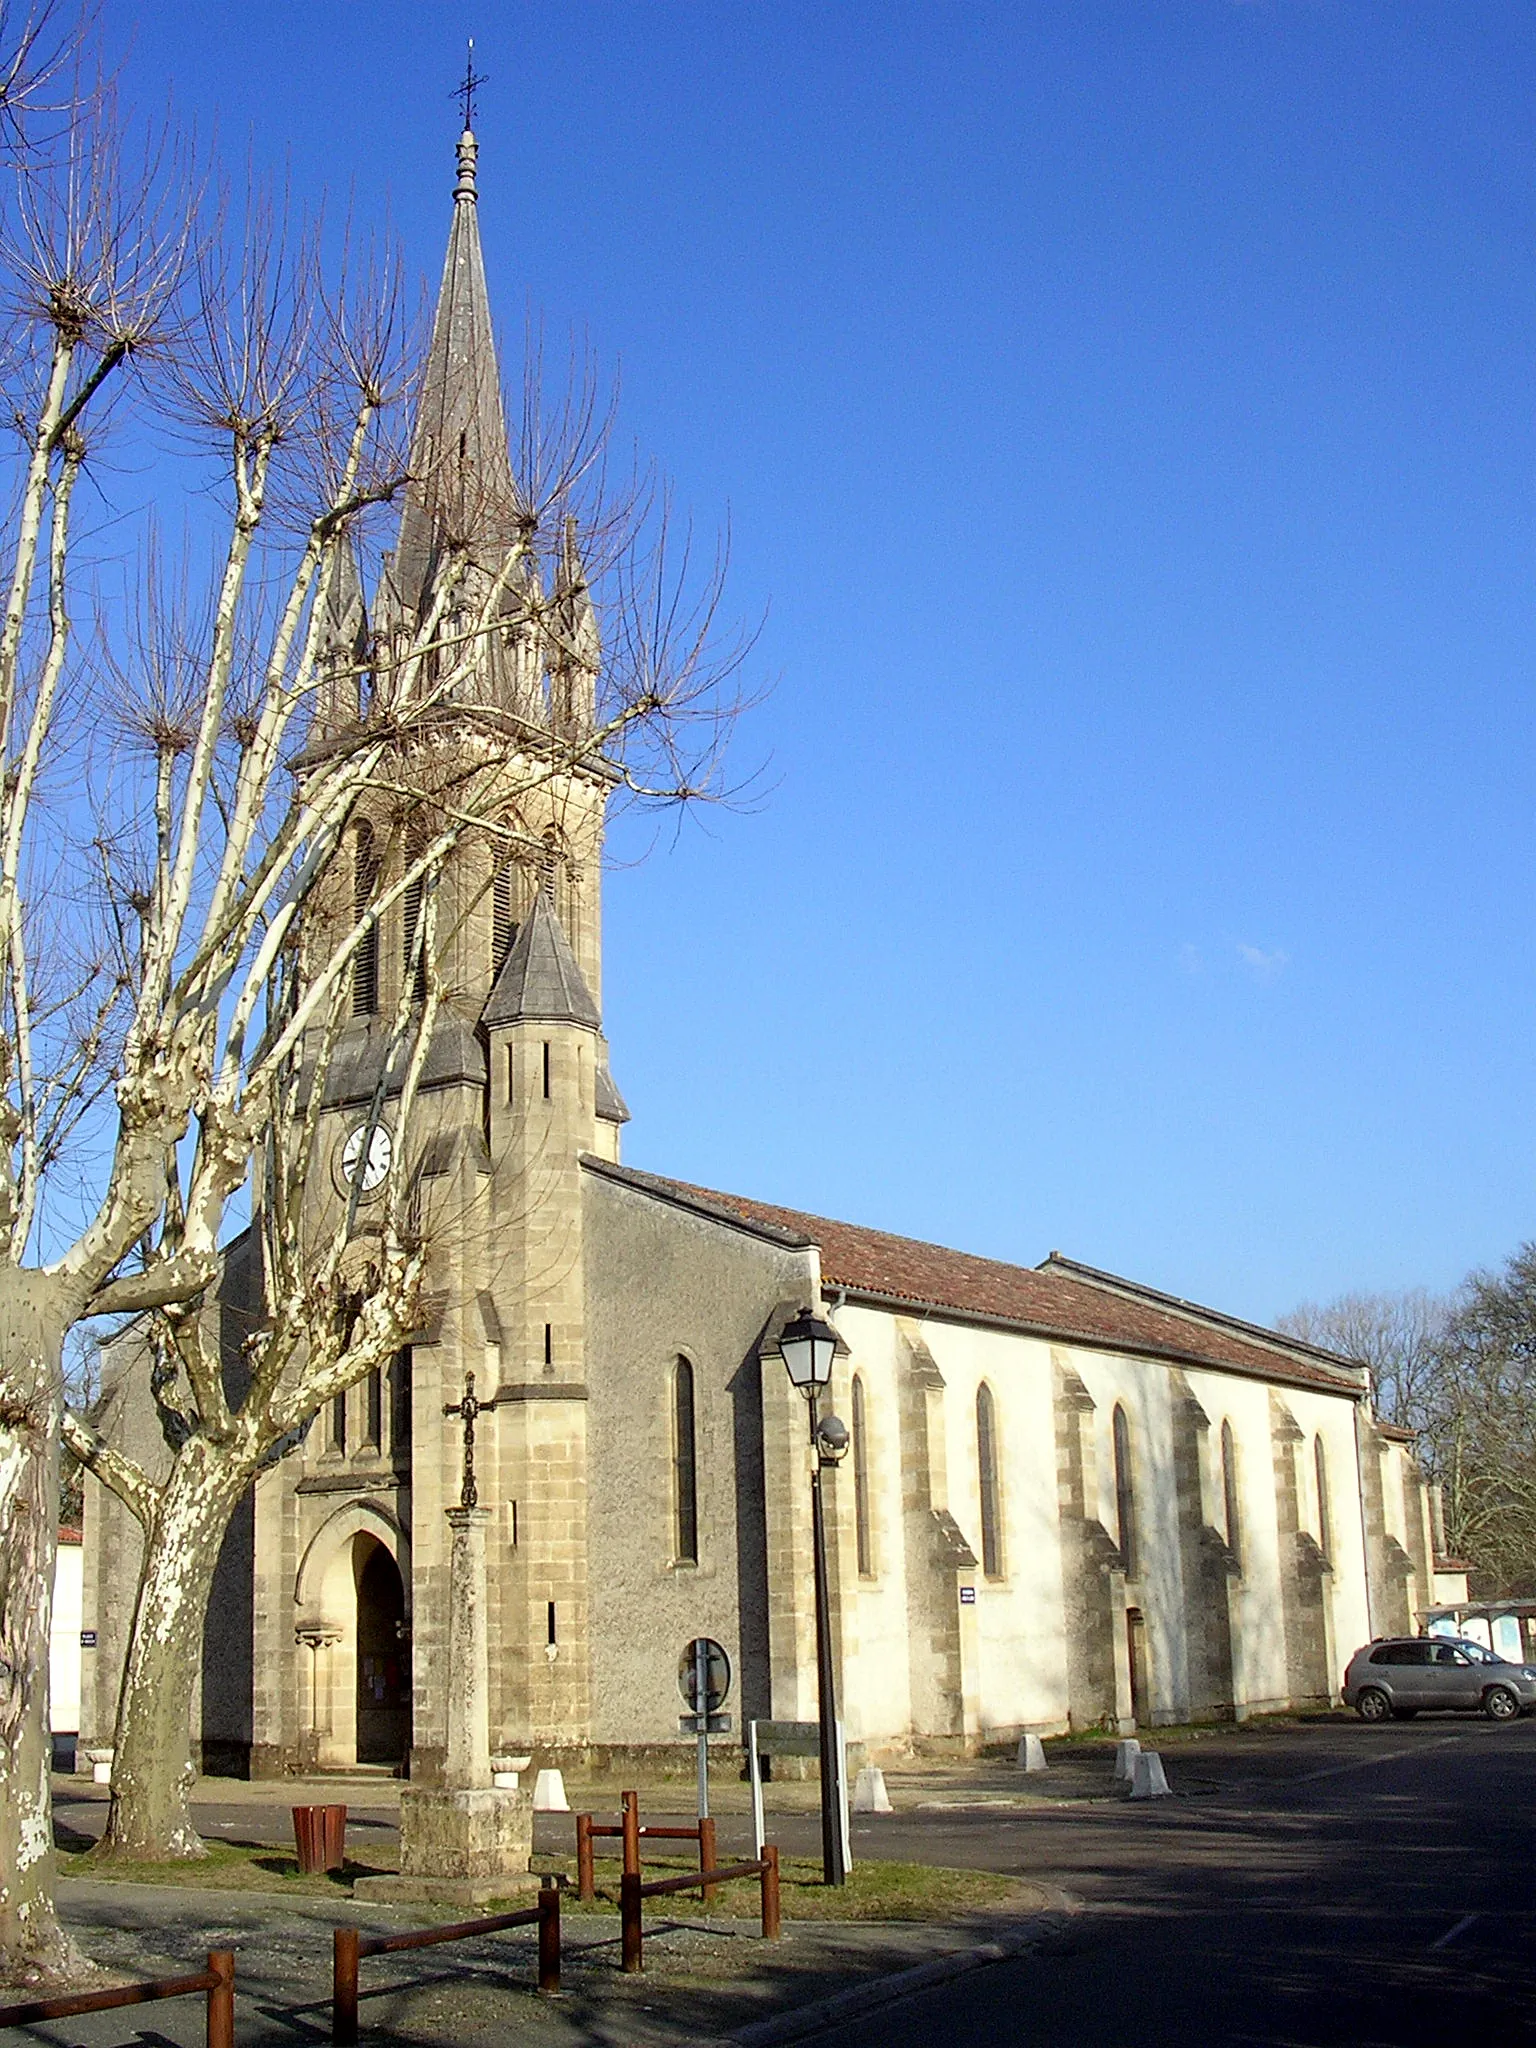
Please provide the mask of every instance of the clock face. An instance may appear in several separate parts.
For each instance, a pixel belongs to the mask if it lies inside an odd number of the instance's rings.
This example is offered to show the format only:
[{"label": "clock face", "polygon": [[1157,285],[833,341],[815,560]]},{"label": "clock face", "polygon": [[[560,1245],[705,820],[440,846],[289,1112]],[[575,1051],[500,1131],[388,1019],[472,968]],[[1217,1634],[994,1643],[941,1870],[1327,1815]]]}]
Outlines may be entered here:
[{"label": "clock face", "polygon": [[344,1190],[349,1190],[355,1185],[359,1193],[367,1196],[381,1187],[388,1175],[392,1158],[392,1141],[388,1130],[380,1124],[371,1129],[365,1124],[355,1128],[344,1140],[339,1153],[339,1178]]}]

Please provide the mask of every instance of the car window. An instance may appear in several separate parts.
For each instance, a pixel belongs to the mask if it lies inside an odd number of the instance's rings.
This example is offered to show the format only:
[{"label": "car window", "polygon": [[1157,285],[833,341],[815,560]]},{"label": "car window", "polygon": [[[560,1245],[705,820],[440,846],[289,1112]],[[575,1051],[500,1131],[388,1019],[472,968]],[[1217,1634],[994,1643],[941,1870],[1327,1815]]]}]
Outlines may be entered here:
[{"label": "car window", "polygon": [[1448,1645],[1437,1645],[1434,1651],[1434,1662],[1438,1665],[1449,1665],[1469,1668],[1473,1661],[1464,1651],[1457,1647]]},{"label": "car window", "polygon": [[1432,1646],[1428,1643],[1415,1641],[1385,1645],[1373,1655],[1373,1662],[1394,1665],[1424,1665],[1430,1663]]},{"label": "car window", "polygon": [[1462,1641],[1457,1644],[1457,1648],[1464,1653],[1468,1662],[1479,1664],[1493,1664],[1503,1661],[1492,1652],[1476,1642]]}]

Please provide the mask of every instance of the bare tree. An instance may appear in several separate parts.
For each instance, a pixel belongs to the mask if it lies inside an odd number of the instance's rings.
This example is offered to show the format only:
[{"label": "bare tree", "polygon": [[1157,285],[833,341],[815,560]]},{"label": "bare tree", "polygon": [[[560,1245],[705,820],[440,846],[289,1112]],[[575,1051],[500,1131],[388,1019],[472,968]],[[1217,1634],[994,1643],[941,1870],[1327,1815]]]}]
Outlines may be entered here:
[{"label": "bare tree", "polygon": [[[37,1981],[82,1967],[53,1912],[46,1679],[68,1332],[87,1317],[149,1316],[161,1413],[175,1439],[171,1477],[157,1483],[104,1442],[85,1412],[69,1412],[70,1447],[144,1523],[147,1555],[120,1725],[122,1779],[113,1840],[186,1854],[187,1668],[223,1526],[254,1472],[332,1395],[393,1349],[411,1324],[422,1264],[398,1145],[383,1231],[359,1251],[350,1205],[307,1242],[295,1222],[323,1081],[358,958],[384,920],[413,898],[424,985],[392,1020],[392,1050],[416,1074],[432,1031],[434,888],[465,834],[505,829],[508,764],[534,785],[599,752],[640,796],[695,796],[707,788],[720,737],[719,696],[740,649],[708,654],[702,625],[680,663],[636,637],[597,688],[595,610],[577,543],[592,449],[545,465],[549,486],[536,504],[507,477],[472,486],[445,461],[403,454],[393,424],[410,390],[410,354],[389,269],[358,263],[328,284],[313,235],[292,232],[280,205],[207,203],[177,152],[157,145],[127,171],[108,123],[78,121],[56,163],[28,167],[6,255],[17,445],[0,642],[0,989],[0,1976]],[[170,576],[142,572],[132,619],[98,597],[93,660],[82,663],[72,625],[84,570],[75,509],[83,477],[104,497],[108,472],[93,460],[115,392],[177,434],[213,509]],[[336,631],[372,514],[409,485],[433,526],[431,585],[392,619],[386,643],[348,648]],[[208,1344],[202,1304],[218,1277],[221,1231],[256,1161],[266,1321],[247,1347],[244,1387],[232,1393]],[[335,913],[347,831],[362,802],[393,804],[404,847]],[[541,741],[481,689],[489,650],[548,697]],[[60,788],[85,778],[95,811]],[[632,528],[615,561],[644,558]],[[201,612],[185,595],[207,576]]]},{"label": "bare tree", "polygon": [[1374,1411],[1390,1423],[1419,1432],[1437,1406],[1443,1371],[1443,1345],[1453,1303],[1422,1288],[1394,1293],[1348,1293],[1327,1304],[1305,1303],[1277,1319],[1279,1330],[1365,1364],[1370,1370]]}]

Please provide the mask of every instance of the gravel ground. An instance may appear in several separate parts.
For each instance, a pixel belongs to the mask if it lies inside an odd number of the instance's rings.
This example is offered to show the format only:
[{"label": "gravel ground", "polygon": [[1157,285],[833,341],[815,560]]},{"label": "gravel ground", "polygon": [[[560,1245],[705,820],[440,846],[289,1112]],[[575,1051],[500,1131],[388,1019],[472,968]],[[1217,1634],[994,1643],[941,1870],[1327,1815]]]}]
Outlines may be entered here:
[{"label": "gravel ground", "polygon": [[[723,2040],[741,2028],[912,1966],[1001,1939],[1052,1938],[1056,1916],[1046,1912],[1025,1918],[987,1914],[946,1926],[787,1924],[782,1943],[763,1945],[754,1926],[681,1913],[647,1922],[644,1975],[626,1978],[619,1969],[617,1921],[570,1916],[565,1927],[562,1997],[543,2001],[533,1992],[534,1952],[531,1930],[363,1962],[363,2040],[452,2048],[507,2042],[541,2048],[588,2042],[634,2048]],[[60,1906],[85,1951],[102,1964],[140,1978],[199,1968],[208,1948],[234,1948],[237,1960],[237,2038],[241,2048],[329,2040],[330,1928],[343,1919],[381,1933],[417,1923],[408,1909],[362,1908],[339,1915],[332,1903],[70,1879],[60,1886]],[[193,2047],[202,2040],[202,2000],[188,1999],[38,2027],[30,2037],[62,2048]]]}]

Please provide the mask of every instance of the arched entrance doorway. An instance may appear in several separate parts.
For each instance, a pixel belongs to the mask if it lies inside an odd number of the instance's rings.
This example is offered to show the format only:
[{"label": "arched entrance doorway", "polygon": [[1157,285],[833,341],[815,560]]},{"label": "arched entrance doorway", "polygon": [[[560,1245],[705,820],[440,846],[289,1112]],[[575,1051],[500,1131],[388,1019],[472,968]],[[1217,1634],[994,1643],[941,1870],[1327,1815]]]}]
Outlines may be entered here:
[{"label": "arched entrance doorway", "polygon": [[396,1561],[382,1543],[363,1537],[355,1539],[357,1620],[356,1635],[356,1756],[359,1763],[399,1765],[407,1754],[411,1739],[411,1674],[404,1587]]}]

